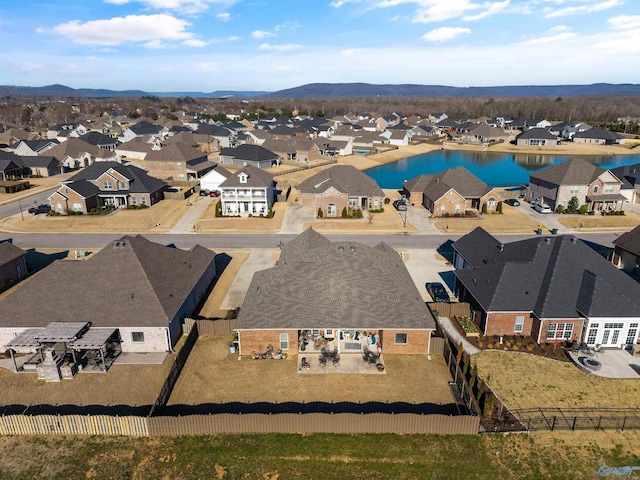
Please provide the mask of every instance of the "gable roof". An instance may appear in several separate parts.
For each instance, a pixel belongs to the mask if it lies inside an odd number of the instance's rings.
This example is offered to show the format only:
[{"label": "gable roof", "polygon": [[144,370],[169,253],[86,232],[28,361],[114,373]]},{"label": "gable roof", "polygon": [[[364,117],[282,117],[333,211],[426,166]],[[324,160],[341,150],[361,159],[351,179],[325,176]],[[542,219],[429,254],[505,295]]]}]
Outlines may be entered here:
[{"label": "gable roof", "polygon": [[145,156],[145,161],[154,162],[190,162],[196,160],[207,160],[207,155],[204,151],[199,150],[188,144],[177,141],[164,146],[159,150],[152,150]]},{"label": "gable roof", "polygon": [[[103,174],[111,169],[115,170],[129,180],[129,193],[151,193],[166,187],[167,185],[164,181],[148,175],[146,171],[138,167],[131,165],[125,165],[115,162],[96,162],[82,170],[68,180],[70,186],[76,183],[80,180],[84,180],[91,185],[90,181],[95,181]],[[89,194],[89,189],[84,191]]]},{"label": "gable roof", "polygon": [[454,271],[458,279],[486,311],[530,311],[540,318],[578,318],[582,316],[640,317],[640,285],[574,236],[540,237],[502,244],[485,233],[473,231],[469,238],[463,237],[452,245],[473,267]]},{"label": "gable roof", "polygon": [[79,139],[96,146],[106,145],[109,146],[118,144],[118,141],[108,136],[98,132],[94,131],[90,131],[85,134],[78,137]]},{"label": "gable roof", "polygon": [[220,153],[220,156],[228,156],[236,159],[256,162],[274,160],[279,159],[279,156],[273,152],[264,148],[264,147],[258,145],[242,144],[237,147],[223,148]]},{"label": "gable roof", "polygon": [[0,266],[5,265],[10,262],[25,255],[27,253],[22,249],[15,245],[10,241],[0,241]]},{"label": "gable roof", "polygon": [[573,138],[585,138],[606,140],[615,141],[622,137],[616,133],[606,129],[599,127],[594,127],[589,129],[575,133]]},{"label": "gable roof", "polygon": [[235,324],[235,329],[292,329],[313,328],[394,329],[435,329],[435,320],[420,295],[399,254],[384,243],[372,247],[355,242],[332,242],[310,228],[283,246],[278,266],[255,273]]},{"label": "gable roof", "polygon": [[530,174],[530,178],[534,178],[556,185],[589,185],[596,179],[607,171],[586,160],[578,158],[574,158],[552,166],[542,169]]},{"label": "gable roof", "polygon": [[[267,172],[251,165],[247,165],[236,172],[230,174],[220,185],[221,188],[226,187],[264,187],[268,188],[274,181],[274,176]],[[245,183],[240,182],[240,175],[246,175],[247,179]]]},{"label": "gable roof", "polygon": [[335,165],[325,170],[321,171],[300,183],[298,189],[300,193],[309,193],[320,194],[332,187],[340,192],[355,196],[375,197],[374,196],[384,197],[383,191],[373,179],[361,171],[350,165]]},{"label": "gable roof", "polygon": [[613,242],[614,245],[622,249],[630,252],[640,257],[640,226],[638,226],[631,230],[632,231],[627,232],[616,238]]},{"label": "gable roof", "polygon": [[[6,297],[0,300],[0,327],[34,327],[45,326],[54,321],[72,322],[76,321],[91,322],[94,327],[124,327],[128,326],[151,327],[166,327],[195,285],[213,264],[215,253],[200,246],[185,251],[151,242],[141,235],[123,237],[112,245],[107,246],[88,259],[82,261],[58,260],[19,285]],[[67,291],[84,292],[90,286],[100,286],[100,294],[76,296],[63,294],[51,285],[64,285]]]},{"label": "gable roof", "polygon": [[516,141],[522,139],[533,139],[554,140],[558,138],[545,128],[534,127],[523,132],[516,137]]},{"label": "gable roof", "polygon": [[480,198],[492,190],[493,188],[483,182],[465,168],[461,166],[453,168],[434,174],[424,174],[414,178],[404,183],[404,187],[410,192],[415,193],[422,193],[432,200],[436,200],[452,188],[461,195],[466,198]]}]

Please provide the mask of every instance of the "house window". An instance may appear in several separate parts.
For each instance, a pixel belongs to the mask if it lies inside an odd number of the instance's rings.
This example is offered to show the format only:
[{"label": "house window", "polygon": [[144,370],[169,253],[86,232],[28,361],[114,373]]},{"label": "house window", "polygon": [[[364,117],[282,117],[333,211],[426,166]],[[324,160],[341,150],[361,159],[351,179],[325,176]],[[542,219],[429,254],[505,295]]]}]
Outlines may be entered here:
[{"label": "house window", "polygon": [[145,340],[144,336],[144,332],[132,332],[132,342],[137,343],[143,343]]},{"label": "house window", "polygon": [[595,323],[590,326],[587,336],[586,344],[591,345],[595,344],[598,330],[599,328],[599,323]]},{"label": "house window", "polygon": [[578,194],[579,192],[579,187],[577,186],[571,186],[570,189],[570,194]]},{"label": "house window", "polygon": [[523,329],[524,321],[525,316],[516,316],[515,322],[514,333],[522,333]]},{"label": "house window", "polygon": [[82,204],[78,203],[73,203],[72,206],[72,211],[75,212],[83,212],[83,209]]},{"label": "house window", "polygon": [[456,204],[455,207],[455,214],[460,214],[461,210],[460,204]]},{"label": "house window", "polygon": [[336,214],[336,205],[332,203],[329,203],[327,207],[327,215],[330,216],[335,216]]},{"label": "house window", "polygon": [[103,190],[113,190],[114,188],[113,183],[109,181],[104,181],[103,184]]},{"label": "house window", "polygon": [[119,182],[119,189],[121,190],[125,190],[126,188],[126,182]]},{"label": "house window", "polygon": [[137,197],[133,196],[132,196],[130,200],[131,201],[131,205],[137,205]]},{"label": "house window", "polygon": [[487,206],[488,210],[493,210],[495,207],[495,203],[496,203],[494,198],[489,198],[489,199],[487,202]]},{"label": "house window", "polygon": [[603,193],[608,194],[614,193],[614,186],[612,185],[605,185],[604,188]]},{"label": "house window", "polygon": [[146,205],[147,204],[146,197],[142,196],[144,197],[140,197],[140,202],[142,205]]},{"label": "house window", "polygon": [[567,340],[571,338],[573,329],[573,323],[550,323],[547,332],[547,340]]},{"label": "house window", "polygon": [[625,343],[628,345],[635,343],[637,333],[638,329],[638,323],[630,323],[629,328],[626,339]]},{"label": "house window", "polygon": [[246,174],[242,173],[239,175],[239,179],[240,183],[247,183],[247,178],[248,178]]},{"label": "house window", "polygon": [[287,333],[281,333],[280,336],[280,350],[288,350],[289,348],[289,334]]},{"label": "house window", "polygon": [[353,198],[349,198],[348,202],[349,204],[349,209],[353,210],[357,209],[357,205],[358,205],[357,199]]},{"label": "house window", "polygon": [[594,186],[593,191],[594,193],[598,193],[599,189],[599,187],[598,186]]},{"label": "house window", "polygon": [[394,344],[399,345],[406,345],[408,342],[408,334],[406,333],[396,333],[394,337]]}]

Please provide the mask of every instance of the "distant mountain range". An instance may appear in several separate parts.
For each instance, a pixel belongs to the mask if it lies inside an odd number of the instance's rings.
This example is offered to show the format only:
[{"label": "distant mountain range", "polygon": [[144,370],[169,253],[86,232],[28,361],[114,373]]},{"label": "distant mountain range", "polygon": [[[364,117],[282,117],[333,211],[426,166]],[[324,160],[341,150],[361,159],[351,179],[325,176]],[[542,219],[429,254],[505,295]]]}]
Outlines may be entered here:
[{"label": "distant mountain range", "polygon": [[105,89],[75,89],[59,84],[40,87],[0,86],[0,97],[91,97],[95,98],[112,97],[137,97],[153,95],[160,97],[228,98],[248,98],[252,97],[269,98],[347,98],[370,97],[560,97],[599,96],[640,96],[640,84],[616,84],[600,83],[588,85],[511,86],[476,87],[458,87],[434,85],[414,85],[410,84],[394,85],[379,85],[364,83],[314,83],[275,92],[253,91],[217,91],[209,93],[201,92],[147,92],[140,90],[131,90],[117,91]]}]

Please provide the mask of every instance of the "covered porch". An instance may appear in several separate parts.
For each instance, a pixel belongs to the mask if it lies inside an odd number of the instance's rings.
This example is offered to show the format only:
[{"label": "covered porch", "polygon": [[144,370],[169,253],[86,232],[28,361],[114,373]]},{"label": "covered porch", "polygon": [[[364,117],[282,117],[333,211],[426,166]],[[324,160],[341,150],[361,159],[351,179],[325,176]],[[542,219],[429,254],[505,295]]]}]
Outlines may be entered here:
[{"label": "covered porch", "polygon": [[99,197],[100,205],[101,207],[110,206],[119,207],[128,205],[128,193],[101,193],[97,196]]},{"label": "covered porch", "polygon": [[604,195],[591,196],[587,196],[586,200],[589,210],[596,211],[618,211],[622,209],[624,202],[628,200],[621,194],[602,194]]},{"label": "covered porch", "polygon": [[320,354],[321,352],[336,351],[340,354],[360,354],[363,352],[372,352],[376,354],[381,354],[383,344],[382,331],[375,329],[360,330],[352,329],[306,329],[299,331],[298,340],[298,354]]}]

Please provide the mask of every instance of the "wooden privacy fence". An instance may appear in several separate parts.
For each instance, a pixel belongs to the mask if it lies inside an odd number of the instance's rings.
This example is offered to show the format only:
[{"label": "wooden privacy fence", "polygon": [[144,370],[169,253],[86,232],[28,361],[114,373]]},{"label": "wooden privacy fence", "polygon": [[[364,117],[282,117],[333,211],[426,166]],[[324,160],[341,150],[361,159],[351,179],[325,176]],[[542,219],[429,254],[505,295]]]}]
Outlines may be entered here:
[{"label": "wooden privacy fence", "polygon": [[149,436],[148,423],[147,417],[133,416],[85,415],[4,415],[0,417],[0,435],[42,435],[46,434],[63,435],[92,435],[115,436]]},{"label": "wooden privacy fence", "polygon": [[231,319],[216,319],[214,320],[200,319],[195,321],[197,322],[199,335],[228,335],[233,334],[233,329],[235,324],[235,320]]},{"label": "wooden privacy fence", "polygon": [[323,413],[299,414],[287,413],[285,414],[232,414],[194,415],[175,417],[152,417],[148,419],[149,436],[160,436],[276,433],[303,434],[321,433],[338,434],[381,434],[386,433],[409,434],[456,434],[477,435],[479,428],[479,416],[461,416],[375,413],[367,414],[341,413],[337,414]]},{"label": "wooden privacy fence", "polygon": [[451,303],[439,302],[427,303],[429,308],[435,316],[445,317],[449,317],[467,315],[469,316],[471,313],[470,304],[465,302]]},{"label": "wooden privacy fence", "polygon": [[431,337],[430,348],[430,349],[429,353],[433,355],[444,355],[444,345],[446,341],[446,339],[442,337]]}]

